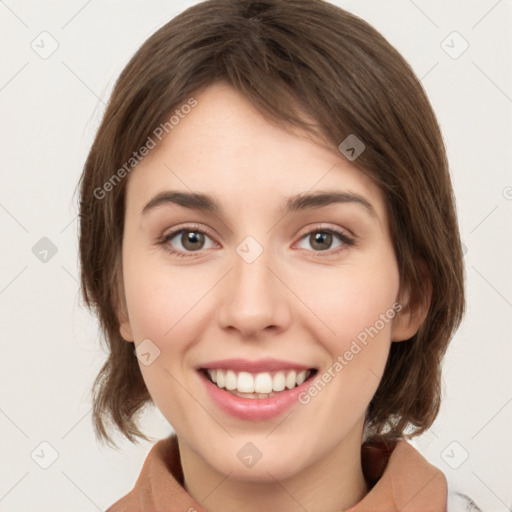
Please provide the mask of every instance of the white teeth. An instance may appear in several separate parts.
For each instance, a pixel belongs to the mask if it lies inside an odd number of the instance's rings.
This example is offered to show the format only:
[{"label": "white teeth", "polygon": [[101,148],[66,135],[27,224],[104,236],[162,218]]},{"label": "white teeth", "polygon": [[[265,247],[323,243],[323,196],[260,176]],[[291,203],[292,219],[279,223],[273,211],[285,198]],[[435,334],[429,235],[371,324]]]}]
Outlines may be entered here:
[{"label": "white teeth", "polygon": [[290,389],[292,389],[294,386],[295,388],[296,380],[296,373],[293,369],[292,371],[290,371],[286,377],[286,387]]},{"label": "white teeth", "polygon": [[234,394],[238,396],[243,398],[258,399],[263,399],[275,396],[276,393],[272,392],[267,394],[265,393],[246,393],[234,392]]},{"label": "white teeth", "polygon": [[274,391],[281,391],[285,389],[286,383],[285,373],[283,371],[279,371],[274,375],[273,380],[273,382],[272,387]]},{"label": "white teeth", "polygon": [[216,383],[219,388],[224,388],[225,386],[225,373],[221,371],[217,371],[216,374],[216,379],[217,377]]},{"label": "white teeth", "polygon": [[212,380],[220,388],[225,388],[235,394],[249,398],[266,398],[278,392],[282,391],[286,388],[291,389],[303,383],[311,374],[311,370],[303,370],[297,373],[295,370],[278,371],[273,376],[268,372],[264,372],[253,374],[244,371],[237,373],[232,370],[214,369],[208,369],[207,371]]},{"label": "white teeth", "polygon": [[230,370],[228,370],[226,374],[225,382],[225,386],[227,390],[233,390],[237,388],[237,377],[234,371]]},{"label": "white teeth", "polygon": [[254,380],[254,387],[257,392],[263,394],[270,393],[273,389],[273,379],[269,373],[259,373]]},{"label": "white teeth", "polygon": [[297,380],[297,385],[301,385],[306,379],[306,375],[307,371],[301,371],[298,375],[297,373],[296,382]]},{"label": "white teeth", "polygon": [[255,385],[253,376],[247,372],[240,372],[238,375],[237,385],[237,389],[239,392],[250,393],[255,392]]}]

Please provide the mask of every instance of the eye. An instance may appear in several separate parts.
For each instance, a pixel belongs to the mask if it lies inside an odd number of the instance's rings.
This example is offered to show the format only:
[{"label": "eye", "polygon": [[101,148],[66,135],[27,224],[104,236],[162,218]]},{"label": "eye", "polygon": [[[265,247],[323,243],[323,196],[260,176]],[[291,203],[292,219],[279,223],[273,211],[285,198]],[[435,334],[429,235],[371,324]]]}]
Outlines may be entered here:
[{"label": "eye", "polygon": [[164,246],[167,251],[179,257],[187,257],[187,253],[191,253],[214,247],[216,243],[211,243],[209,247],[205,245],[205,241],[209,240],[212,241],[209,235],[198,227],[193,226],[178,229],[166,234],[158,243]]},{"label": "eye", "polygon": [[[350,237],[343,231],[332,228],[326,229],[321,228],[311,231],[301,238],[301,241],[304,240],[314,249],[314,252],[322,252],[329,251],[332,247],[333,241],[339,240],[339,244],[334,247],[339,249],[331,252],[337,253],[345,248],[343,247],[354,245],[354,239]],[[308,247],[299,247],[303,249]]]},{"label": "eye", "polygon": [[[189,227],[183,227],[166,234],[158,241],[158,244],[163,246],[168,252],[178,257],[193,257],[195,252],[199,252],[205,249],[213,248],[217,245],[208,234],[202,229],[197,226],[191,226]],[[299,240],[308,242],[315,253],[327,252],[331,254],[344,250],[347,246],[351,246],[355,244],[354,239],[347,235],[344,231],[332,228],[318,228],[311,231]],[[332,244],[338,239],[337,245],[333,249]],[[298,246],[302,249],[309,249],[306,247]],[[211,243],[208,245],[208,239]]]}]

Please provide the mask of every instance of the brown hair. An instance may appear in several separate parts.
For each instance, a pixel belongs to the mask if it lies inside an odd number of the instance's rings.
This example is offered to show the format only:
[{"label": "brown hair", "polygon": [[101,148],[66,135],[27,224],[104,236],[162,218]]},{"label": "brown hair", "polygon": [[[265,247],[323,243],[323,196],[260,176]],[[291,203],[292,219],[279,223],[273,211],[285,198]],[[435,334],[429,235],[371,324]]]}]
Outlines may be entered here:
[{"label": "brown hair", "polygon": [[410,435],[418,435],[431,425],[439,411],[441,390],[441,362],[449,342],[461,320],[465,309],[463,263],[455,206],[444,145],[436,117],[418,79],[402,56],[371,26],[359,18],[323,0],[209,0],[188,8],[162,27],[142,45],[119,76],[84,167],[80,182],[80,251],[82,295],[88,307],[97,313],[109,354],[93,385],[93,420],[97,437],[114,445],[106,427],[107,420],[133,442],[137,437],[149,440],[136,426],[136,415],[151,399],[140,372],[133,344],[125,342],[120,335],[118,313],[123,303],[121,252],[123,234],[126,178],[119,181],[99,198],[97,191],[146,143],[150,133],[195,92],[219,80],[225,80],[244,95],[271,122],[320,134],[334,150],[349,134],[355,134],[366,146],[353,165],[373,178],[384,193],[402,289],[410,291],[410,307],[428,300],[428,289],[431,285],[431,301],[428,313],[418,332],[408,341],[392,344],[384,375],[367,411],[367,429],[375,434],[390,430],[401,435],[410,426]]}]

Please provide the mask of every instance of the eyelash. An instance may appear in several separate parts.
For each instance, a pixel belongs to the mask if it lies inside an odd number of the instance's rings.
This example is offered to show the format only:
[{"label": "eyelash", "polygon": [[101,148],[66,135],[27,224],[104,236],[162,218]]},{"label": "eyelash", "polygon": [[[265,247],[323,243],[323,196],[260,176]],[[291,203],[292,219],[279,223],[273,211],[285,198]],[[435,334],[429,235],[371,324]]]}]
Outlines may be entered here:
[{"label": "eyelash", "polygon": [[[212,238],[209,233],[198,226],[186,226],[173,231],[165,235],[158,239],[157,244],[163,246],[166,251],[173,255],[181,258],[194,257],[194,253],[198,253],[202,250],[194,251],[190,251],[189,254],[183,253],[172,248],[168,243],[171,240],[177,235],[184,232],[191,232],[204,234]],[[313,251],[315,257],[322,257],[323,253],[328,253],[328,255],[332,255],[344,250],[344,246],[351,246],[355,245],[355,240],[347,235],[344,231],[333,228],[326,228],[318,227],[304,234],[300,239],[300,240],[314,233],[327,233],[337,235],[344,245],[333,251],[328,249],[324,251]]]}]

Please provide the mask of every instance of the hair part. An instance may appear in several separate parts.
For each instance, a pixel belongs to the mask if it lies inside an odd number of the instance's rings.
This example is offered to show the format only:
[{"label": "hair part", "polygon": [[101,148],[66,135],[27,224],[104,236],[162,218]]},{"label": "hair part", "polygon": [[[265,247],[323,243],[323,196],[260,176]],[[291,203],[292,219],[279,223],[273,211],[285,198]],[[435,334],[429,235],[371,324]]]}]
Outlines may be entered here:
[{"label": "hair part", "polygon": [[133,442],[138,438],[149,440],[137,427],[136,416],[151,399],[142,377],[132,344],[121,338],[119,316],[124,307],[121,258],[124,223],[126,177],[99,200],[93,194],[143,145],[155,128],[167,120],[170,113],[200,90],[222,79],[243,94],[268,120],[280,126],[299,129],[322,138],[334,151],[349,134],[355,134],[365,145],[365,151],[352,163],[378,183],[385,197],[390,231],[399,269],[401,288],[409,293],[411,309],[431,298],[427,317],[416,334],[408,341],[392,344],[384,375],[367,411],[366,429],[376,434],[387,431],[402,434],[408,426],[413,428],[411,435],[419,435],[431,425],[439,412],[441,389],[441,362],[448,344],[459,325],[465,309],[463,259],[453,194],[443,140],[434,112],[421,85],[407,62],[374,28],[360,18],[322,0],[207,0],[185,10],[158,30],[140,48],[119,75],[80,177],[79,247],[82,295],[87,306],[96,312],[109,354],[93,385],[93,421],[97,437],[113,445],[107,422]]}]

